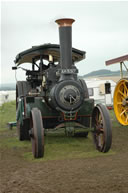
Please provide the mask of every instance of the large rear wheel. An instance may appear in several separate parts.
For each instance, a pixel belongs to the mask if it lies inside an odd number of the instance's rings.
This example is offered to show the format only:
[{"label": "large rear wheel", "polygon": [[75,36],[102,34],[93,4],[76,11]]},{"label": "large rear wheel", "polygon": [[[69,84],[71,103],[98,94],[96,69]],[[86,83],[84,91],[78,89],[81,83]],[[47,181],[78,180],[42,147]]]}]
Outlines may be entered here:
[{"label": "large rear wheel", "polygon": [[95,146],[96,144],[96,149],[101,152],[108,152],[111,147],[112,139],[112,133],[111,122],[108,110],[107,109],[104,105],[100,104],[98,104],[94,109],[92,117],[92,123],[94,127],[93,135]]},{"label": "large rear wheel", "polygon": [[29,132],[30,126],[30,120],[28,119],[24,119],[23,122],[23,124],[20,123],[20,121],[17,121],[17,127],[18,133],[18,137],[20,141],[29,140],[30,140]]},{"label": "large rear wheel", "polygon": [[33,108],[31,112],[31,116],[30,125],[31,127],[30,134],[32,145],[32,151],[35,158],[40,158],[44,156],[44,130],[43,125],[42,118],[40,110],[36,109],[38,108]]},{"label": "large rear wheel", "polygon": [[117,120],[121,123],[120,124],[124,125],[128,125],[128,79],[121,79],[117,84],[117,85],[114,92],[114,109]]},{"label": "large rear wheel", "polygon": [[[22,125],[18,119],[17,123],[18,137],[20,141],[26,140],[30,140],[29,133],[30,126],[30,122],[29,119],[25,118],[24,117]],[[26,81],[18,81],[16,85],[16,109],[18,112],[18,108],[19,100],[21,97],[25,97],[31,89],[31,88],[30,84]]]}]

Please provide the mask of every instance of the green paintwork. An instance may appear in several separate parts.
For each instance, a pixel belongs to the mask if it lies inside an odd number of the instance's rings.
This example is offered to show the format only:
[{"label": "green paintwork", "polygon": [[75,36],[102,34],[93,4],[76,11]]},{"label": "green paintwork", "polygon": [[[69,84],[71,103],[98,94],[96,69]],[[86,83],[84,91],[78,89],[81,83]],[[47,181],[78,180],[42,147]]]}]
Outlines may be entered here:
[{"label": "green paintwork", "polygon": [[60,116],[60,113],[57,111],[50,108],[46,103],[47,102],[43,102],[43,98],[39,97],[35,97],[35,102],[33,103],[27,103],[26,106],[26,112],[27,110],[26,115],[28,117],[30,117],[30,113],[32,108],[36,107],[37,108],[41,111],[42,117],[47,117],[56,116]]},{"label": "green paintwork", "polygon": [[92,112],[94,108],[94,100],[92,99],[85,99],[85,100],[81,108],[78,112],[78,116],[91,116],[92,114]]},{"label": "green paintwork", "polygon": [[22,97],[18,103],[17,113],[16,118],[17,121],[20,121],[20,124],[23,125],[24,109],[24,101]]},{"label": "green paintwork", "polygon": [[[30,103],[26,104],[27,113],[27,117],[28,117],[30,116],[30,112],[32,108],[37,107],[41,112],[43,117],[57,116],[61,116],[61,113],[56,110],[50,108],[46,103],[47,102],[41,102],[43,101],[41,97],[35,97],[35,101],[34,103]],[[90,115],[91,116],[94,106],[94,100],[92,99],[86,99],[83,104],[81,108],[78,112],[79,117],[80,115],[82,116],[86,116]]]},{"label": "green paintwork", "polygon": [[[17,121],[20,121],[20,124],[23,124],[23,119],[26,118],[30,118],[30,114],[32,109],[36,107],[37,108],[41,111],[42,117],[45,118],[57,117],[62,116],[62,113],[52,109],[46,104],[47,103],[43,101],[42,97],[34,97],[35,100],[34,103],[25,103],[26,104],[26,108],[24,109],[24,102],[25,98],[21,98],[18,104],[17,115]],[[90,117],[91,117],[94,106],[94,100],[92,99],[86,99],[83,104],[80,110],[79,110],[77,115],[80,116],[85,116],[88,122],[90,122]],[[70,127],[68,126],[66,125],[66,127]],[[71,125],[70,126],[71,128]]]}]

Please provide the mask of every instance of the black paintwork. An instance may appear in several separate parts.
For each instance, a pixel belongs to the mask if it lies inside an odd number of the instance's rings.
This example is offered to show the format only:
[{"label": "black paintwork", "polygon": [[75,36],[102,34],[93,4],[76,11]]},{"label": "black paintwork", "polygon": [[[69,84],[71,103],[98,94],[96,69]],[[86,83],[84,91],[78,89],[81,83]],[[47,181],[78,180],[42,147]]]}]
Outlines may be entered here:
[{"label": "black paintwork", "polygon": [[[17,55],[14,62],[18,65],[22,64],[23,63],[32,63],[37,61],[40,60],[40,56],[41,56],[48,61],[49,61],[49,55],[52,55],[54,59],[54,62],[59,62],[60,60],[60,46],[56,44],[42,44],[44,45],[35,46],[31,46],[33,47],[22,52]],[[77,49],[73,48],[72,49],[72,58],[73,62],[78,62],[84,59],[85,59],[85,55],[86,53],[85,51],[81,51]]]}]

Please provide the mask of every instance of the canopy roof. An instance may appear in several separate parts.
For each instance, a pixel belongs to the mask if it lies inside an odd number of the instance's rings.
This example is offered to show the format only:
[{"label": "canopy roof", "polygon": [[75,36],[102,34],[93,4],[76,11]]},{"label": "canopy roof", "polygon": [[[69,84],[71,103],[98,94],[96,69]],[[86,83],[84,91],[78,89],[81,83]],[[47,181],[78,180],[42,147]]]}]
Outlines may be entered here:
[{"label": "canopy roof", "polygon": [[[39,60],[42,55],[42,59],[49,60],[49,55],[52,55],[54,59],[54,62],[59,62],[60,60],[60,46],[56,44],[42,44],[44,45],[35,46],[31,46],[33,47],[29,49],[22,52],[17,55],[15,60],[14,62],[18,65],[25,63],[32,63],[34,59],[35,62]],[[73,62],[78,62],[84,59],[85,57],[86,52],[78,50],[79,49],[72,48],[72,58]]]},{"label": "canopy roof", "polygon": [[120,63],[126,61],[128,61],[128,55],[125,55],[123,56],[109,60],[105,62],[107,66],[108,65],[115,64],[116,63]]}]

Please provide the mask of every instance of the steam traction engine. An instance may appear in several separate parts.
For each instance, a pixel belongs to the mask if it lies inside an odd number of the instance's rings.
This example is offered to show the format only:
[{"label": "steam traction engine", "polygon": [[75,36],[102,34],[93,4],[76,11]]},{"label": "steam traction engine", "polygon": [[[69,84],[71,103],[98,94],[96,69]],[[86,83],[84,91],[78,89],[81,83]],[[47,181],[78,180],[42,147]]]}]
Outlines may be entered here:
[{"label": "steam traction engine", "polygon": [[24,140],[31,139],[32,145],[32,149],[34,157],[37,158],[43,157],[44,153],[44,133],[46,129],[54,129],[65,128],[66,135],[74,134],[76,128],[83,128],[87,135],[89,130],[92,131],[93,136],[96,147],[100,152],[106,152],[110,150],[112,138],[111,131],[111,124],[108,111],[101,103],[94,107],[94,99],[89,99],[88,90],[85,81],[81,79],[78,79],[77,75],[78,71],[75,65],[75,63],[85,58],[85,52],[72,48],[72,31],[71,33],[72,27],[73,19],[60,19],[55,21],[59,26],[60,46],[55,44],[46,44],[32,47],[32,48],[18,54],[15,61],[16,65],[13,69],[15,70],[22,67],[19,66],[24,63],[32,63],[32,70],[26,70],[26,81],[18,81],[16,85],[16,97],[17,119],[17,125],[19,136],[19,140]]}]

